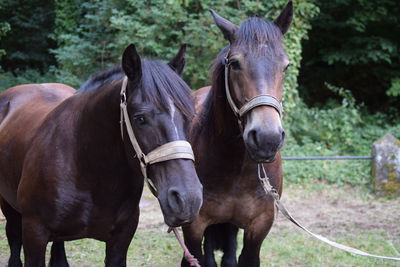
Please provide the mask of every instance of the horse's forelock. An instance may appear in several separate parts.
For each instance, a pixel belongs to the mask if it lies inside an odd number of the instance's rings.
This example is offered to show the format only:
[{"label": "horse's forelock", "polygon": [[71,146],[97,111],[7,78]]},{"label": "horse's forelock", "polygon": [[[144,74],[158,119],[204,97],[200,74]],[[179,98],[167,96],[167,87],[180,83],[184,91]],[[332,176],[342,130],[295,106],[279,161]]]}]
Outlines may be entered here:
[{"label": "horse's forelock", "polygon": [[194,115],[194,110],[191,92],[189,87],[176,72],[172,70],[169,66],[162,62],[157,60],[142,60],[142,74],[141,87],[143,95],[145,101],[152,103],[165,110],[169,111],[170,107],[170,101],[172,101],[175,106],[186,118],[191,119]]},{"label": "horse's forelock", "polygon": [[268,44],[281,43],[283,36],[279,28],[273,23],[262,19],[257,17],[252,17],[243,21],[240,27],[237,31],[235,35],[235,39],[234,46],[242,46],[248,49],[253,50],[257,50],[263,47],[263,45]]},{"label": "horse's forelock", "polygon": [[[160,61],[143,59],[142,62],[142,76],[140,86],[143,94],[144,100],[153,104],[167,111],[170,109],[170,102],[171,100],[181,113],[190,120],[194,115],[194,108],[190,89],[187,84],[183,81],[181,77],[166,64]],[[75,93],[85,93],[102,87],[112,82],[123,78],[124,74],[120,65],[117,65],[111,68],[92,75]]]}]

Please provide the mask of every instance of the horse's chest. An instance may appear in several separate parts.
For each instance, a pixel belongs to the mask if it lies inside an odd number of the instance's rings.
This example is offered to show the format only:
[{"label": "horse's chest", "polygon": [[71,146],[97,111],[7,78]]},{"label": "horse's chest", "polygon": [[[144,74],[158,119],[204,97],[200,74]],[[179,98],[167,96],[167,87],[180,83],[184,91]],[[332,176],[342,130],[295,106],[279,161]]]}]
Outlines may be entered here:
[{"label": "horse's chest", "polygon": [[230,222],[244,228],[266,211],[267,211],[272,203],[266,195],[257,180],[252,183],[239,183],[241,182],[226,184],[220,188],[215,188],[209,187],[204,190],[204,202],[201,213],[211,219],[213,224],[216,223]]}]

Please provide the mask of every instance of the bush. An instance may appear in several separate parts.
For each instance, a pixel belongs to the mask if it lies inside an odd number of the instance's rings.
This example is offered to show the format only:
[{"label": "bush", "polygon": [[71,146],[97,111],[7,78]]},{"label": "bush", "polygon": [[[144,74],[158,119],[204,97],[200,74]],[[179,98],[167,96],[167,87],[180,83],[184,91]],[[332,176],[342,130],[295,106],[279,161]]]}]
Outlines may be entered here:
[{"label": "bush", "polygon": [[[372,115],[367,113],[366,109],[361,105],[357,105],[350,91],[327,84],[328,88],[342,98],[342,103],[331,101],[322,109],[315,107],[309,108],[303,103],[299,103],[296,107],[296,112],[292,112],[289,120],[285,122],[288,134],[287,142],[282,150],[282,156],[335,156],[356,155],[367,156],[371,155],[371,144],[387,133],[391,133],[400,139],[400,122],[397,116],[391,120],[387,115],[380,113]],[[321,180],[331,183],[341,185],[346,184],[367,186],[372,189],[370,181],[371,164],[370,160],[350,160],[342,161],[320,160],[284,161],[285,181],[297,183],[311,182],[315,180]]]},{"label": "bush", "polygon": [[53,71],[49,71],[44,74],[37,70],[33,69],[28,69],[24,71],[16,69],[14,73],[10,72],[5,72],[0,70],[0,93],[5,90],[14,86],[25,84],[36,83],[48,83],[55,82],[59,81],[59,80],[54,72],[54,66]]},{"label": "bush", "polygon": [[311,22],[313,28],[309,33],[309,40],[303,42],[303,52],[305,56],[300,74],[300,93],[308,105],[324,104],[328,98],[335,97],[330,91],[325,89],[324,83],[328,82],[351,90],[353,94],[359,103],[364,102],[370,111],[390,113],[394,110],[400,111],[400,86],[398,81],[400,77],[400,55],[399,51],[400,37],[400,26],[398,19],[400,12],[400,6],[397,0],[342,0],[338,1],[315,1],[316,5],[321,9],[319,15],[313,18]]},{"label": "bush", "polygon": [[[54,37],[58,44],[58,48],[53,50],[61,70],[77,77],[76,81],[85,79],[90,75],[111,65],[117,63],[125,47],[130,43],[135,43],[141,55],[159,58],[170,59],[178,50],[181,43],[188,43],[187,62],[184,78],[192,88],[196,89],[209,84],[209,72],[213,60],[221,49],[228,44],[216,26],[208,9],[213,8],[221,15],[238,24],[249,15],[257,15],[269,20],[275,19],[287,2],[286,0],[272,1],[224,1],[209,0],[167,1],[157,0],[149,2],[136,0],[116,1],[85,1],[78,5],[76,3],[81,1],[69,0],[69,2],[61,2],[57,3],[56,20],[56,28]],[[307,37],[307,31],[310,27],[309,20],[318,13],[318,8],[314,5],[312,0],[301,0],[294,3],[295,18],[291,29],[285,38],[285,42],[292,66],[286,75],[285,92],[285,109],[288,113],[295,105],[298,97],[297,90],[297,78],[301,57],[301,40]]]}]

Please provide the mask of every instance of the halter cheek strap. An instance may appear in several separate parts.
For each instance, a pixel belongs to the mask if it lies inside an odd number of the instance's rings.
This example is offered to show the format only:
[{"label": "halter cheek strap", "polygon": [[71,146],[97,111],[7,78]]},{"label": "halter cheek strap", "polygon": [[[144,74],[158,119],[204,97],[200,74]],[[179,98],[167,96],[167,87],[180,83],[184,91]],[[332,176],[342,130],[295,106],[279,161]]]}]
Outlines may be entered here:
[{"label": "halter cheek strap", "polygon": [[229,83],[229,66],[230,64],[228,58],[229,50],[227,55],[224,59],[225,71],[225,87],[226,95],[228,102],[236,117],[238,118],[239,124],[242,128],[242,123],[241,121],[243,116],[248,112],[256,107],[261,106],[270,106],[275,108],[278,112],[282,119],[283,110],[282,103],[275,98],[274,96],[270,95],[266,95],[264,94],[256,96],[246,103],[239,109],[234,102],[230,92]]},{"label": "halter cheek strap", "polygon": [[135,151],[136,155],[140,162],[141,171],[148,186],[151,192],[157,197],[158,193],[155,187],[152,183],[147,174],[147,167],[152,164],[169,160],[178,159],[189,159],[194,161],[194,155],[190,144],[186,141],[182,140],[169,142],[150,151],[147,155],[143,153],[139,145],[136,137],[134,133],[132,125],[129,118],[127,107],[127,103],[126,90],[128,78],[125,75],[120,93],[121,97],[120,109],[121,109],[120,115],[121,117],[120,123],[122,140],[124,138],[123,133],[124,121],[130,141]]}]

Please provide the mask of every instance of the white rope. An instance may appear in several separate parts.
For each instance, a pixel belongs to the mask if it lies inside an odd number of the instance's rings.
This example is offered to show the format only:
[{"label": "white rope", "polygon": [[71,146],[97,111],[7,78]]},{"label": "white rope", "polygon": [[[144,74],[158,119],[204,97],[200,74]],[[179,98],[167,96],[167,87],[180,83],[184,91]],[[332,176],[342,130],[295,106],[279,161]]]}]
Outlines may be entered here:
[{"label": "white rope", "polygon": [[[320,235],[314,233],[309,230],[297,221],[293,217],[285,207],[281,201],[280,202],[279,196],[275,189],[271,185],[265,171],[263,164],[258,164],[258,176],[264,189],[267,194],[272,196],[274,200],[274,204],[282,213],[286,218],[313,237],[336,248],[343,250],[347,252],[359,255],[382,259],[393,260],[400,261],[400,258],[396,257],[390,257],[371,254],[357,249],[340,244],[330,240]],[[261,168],[265,177],[261,177],[260,172]]]}]

